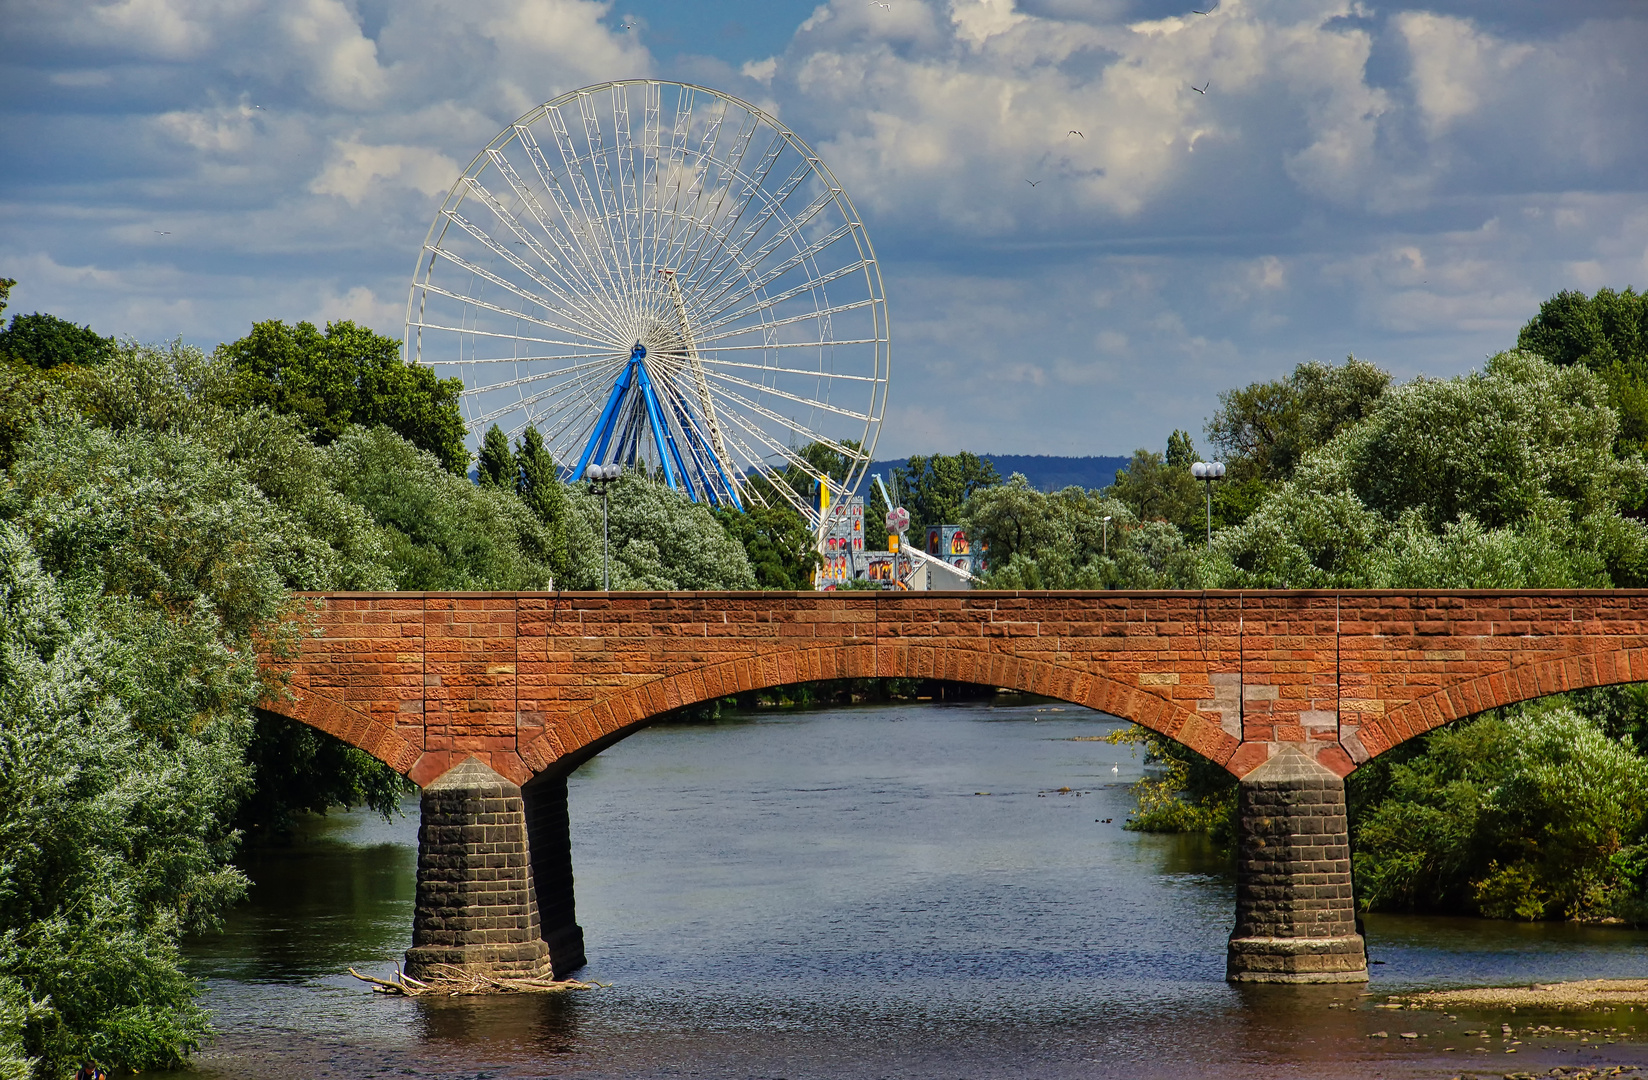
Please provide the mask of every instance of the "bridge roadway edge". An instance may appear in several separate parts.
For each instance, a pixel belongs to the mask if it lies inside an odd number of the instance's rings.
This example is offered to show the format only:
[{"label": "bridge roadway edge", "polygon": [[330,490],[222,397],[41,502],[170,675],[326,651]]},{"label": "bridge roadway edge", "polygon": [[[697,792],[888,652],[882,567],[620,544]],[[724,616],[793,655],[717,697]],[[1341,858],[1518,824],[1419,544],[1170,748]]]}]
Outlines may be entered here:
[{"label": "bridge roadway edge", "polygon": [[[1362,763],[1419,734],[1498,705],[1585,687],[1648,680],[1648,590],[842,593],[444,593],[298,594],[311,628],[291,666],[289,689],[261,706],[344,738],[424,786],[462,767],[483,766],[524,800],[529,843],[531,905],[547,916],[539,929],[558,976],[583,964],[583,938],[574,916],[564,779],[578,764],[675,708],[736,693],[812,680],[859,677],[933,678],[1010,688],[1069,701],[1142,724],[1215,760],[1240,779],[1237,916],[1227,961],[1232,981],[1315,982],[1366,979],[1365,952],[1353,928],[1343,778]],[[435,944],[490,957],[491,915]],[[426,854],[448,866],[490,866],[489,846],[428,852],[420,829],[420,884]],[[490,870],[478,869],[471,887],[481,896]]]}]

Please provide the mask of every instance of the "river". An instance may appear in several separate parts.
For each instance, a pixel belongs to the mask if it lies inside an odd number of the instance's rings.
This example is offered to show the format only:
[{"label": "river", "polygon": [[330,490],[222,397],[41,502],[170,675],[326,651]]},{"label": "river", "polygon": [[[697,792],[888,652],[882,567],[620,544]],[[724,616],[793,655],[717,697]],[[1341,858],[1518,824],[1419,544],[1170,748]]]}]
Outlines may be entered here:
[{"label": "river", "polygon": [[1389,993],[1415,988],[1648,975],[1648,933],[1610,928],[1390,916],[1366,919],[1373,978],[1369,987],[1234,988],[1223,982],[1224,944],[1234,915],[1231,870],[1205,840],[1133,834],[1121,829],[1142,764],[1128,748],[1097,740],[1119,722],[1078,708],[1004,698],[992,703],[899,704],[745,714],[714,724],[666,724],[642,731],[580,768],[570,783],[578,909],[596,989],[566,994],[434,1000],[383,998],[348,976],[347,967],[385,975],[410,943],[417,831],[416,800],[395,821],[357,812],[308,823],[299,845],[245,856],[254,888],[220,933],[191,942],[189,952],[220,1033],[192,1065],[202,1077],[712,1077],[717,1078],[1412,1077],[1493,1076],[1594,1063],[1648,1064],[1648,1010],[1537,1015],[1377,1009]]}]

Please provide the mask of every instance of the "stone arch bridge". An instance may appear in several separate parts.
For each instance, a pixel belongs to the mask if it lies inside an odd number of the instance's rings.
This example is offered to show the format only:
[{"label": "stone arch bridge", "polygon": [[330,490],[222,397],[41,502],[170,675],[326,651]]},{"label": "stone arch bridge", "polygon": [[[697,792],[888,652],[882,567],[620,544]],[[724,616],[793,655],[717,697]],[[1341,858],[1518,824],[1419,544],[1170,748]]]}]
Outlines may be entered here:
[{"label": "stone arch bridge", "polygon": [[1352,981],[1366,978],[1364,947],[1355,927],[1342,779],[1363,762],[1420,733],[1489,708],[1583,687],[1648,680],[1648,591],[1332,591],[828,593],[300,593],[310,627],[289,667],[289,690],[262,706],[337,736],[383,760],[424,788],[412,971],[438,976],[447,966],[505,973],[567,973],[585,962],[574,908],[565,776],[589,757],[672,709],[734,693],[821,679],[910,676],[1002,687],[1061,699],[1136,722],[1200,752],[1241,779],[1237,923],[1230,942],[1229,976],[1250,981]]}]

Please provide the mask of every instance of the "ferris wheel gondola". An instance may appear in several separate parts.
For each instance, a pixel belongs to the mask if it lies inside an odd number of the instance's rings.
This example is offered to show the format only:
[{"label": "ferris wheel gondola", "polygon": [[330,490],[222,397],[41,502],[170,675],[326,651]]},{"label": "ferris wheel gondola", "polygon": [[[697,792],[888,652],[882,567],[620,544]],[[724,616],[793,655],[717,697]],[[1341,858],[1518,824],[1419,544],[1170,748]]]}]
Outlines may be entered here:
[{"label": "ferris wheel gondola", "polygon": [[529,112],[501,132],[473,161],[449,192],[422,248],[408,306],[404,349],[409,360],[463,380],[462,409],[473,438],[496,423],[512,438],[534,425],[569,479],[593,464],[643,468],[692,499],[719,506],[788,505],[820,524],[819,486],[836,495],[856,489],[871,459],[884,409],[890,356],[886,306],[879,268],[865,228],[840,184],[806,144],[759,108],[708,88],[657,80],[629,80],[572,90]]}]

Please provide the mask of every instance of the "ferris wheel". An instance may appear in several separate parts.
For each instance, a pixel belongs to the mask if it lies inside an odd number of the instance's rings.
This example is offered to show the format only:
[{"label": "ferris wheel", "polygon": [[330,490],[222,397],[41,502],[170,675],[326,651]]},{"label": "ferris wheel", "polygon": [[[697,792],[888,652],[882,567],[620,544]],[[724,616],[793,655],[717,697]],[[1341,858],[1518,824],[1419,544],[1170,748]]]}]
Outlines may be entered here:
[{"label": "ferris wheel", "polygon": [[462,410],[472,436],[497,423],[512,440],[533,425],[567,478],[582,476],[589,465],[640,467],[692,499],[719,506],[789,505],[820,525],[821,506],[857,489],[873,452],[884,409],[890,358],[887,313],[880,273],[868,236],[847,194],[812,149],[761,109],[711,89],[668,81],[629,80],[588,87],[558,96],[507,126],[474,160],[448,193],[420,253],[407,311],[405,357],[463,381]]}]

